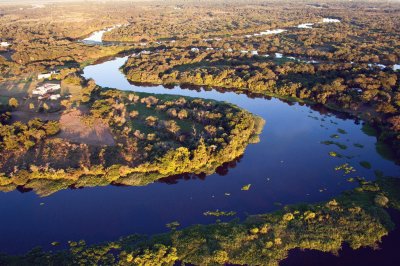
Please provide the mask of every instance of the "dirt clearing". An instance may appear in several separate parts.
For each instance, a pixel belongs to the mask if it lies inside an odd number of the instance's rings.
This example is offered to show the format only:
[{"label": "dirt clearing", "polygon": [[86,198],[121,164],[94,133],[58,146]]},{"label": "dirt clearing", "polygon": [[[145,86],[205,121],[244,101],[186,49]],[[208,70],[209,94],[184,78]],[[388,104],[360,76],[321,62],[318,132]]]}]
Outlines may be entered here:
[{"label": "dirt clearing", "polygon": [[88,117],[87,118],[81,110],[73,110],[62,114],[60,118],[60,123],[61,133],[56,137],[64,138],[69,140],[73,142],[77,142],[92,145],[108,145],[110,146],[115,144],[110,128],[99,119]]}]

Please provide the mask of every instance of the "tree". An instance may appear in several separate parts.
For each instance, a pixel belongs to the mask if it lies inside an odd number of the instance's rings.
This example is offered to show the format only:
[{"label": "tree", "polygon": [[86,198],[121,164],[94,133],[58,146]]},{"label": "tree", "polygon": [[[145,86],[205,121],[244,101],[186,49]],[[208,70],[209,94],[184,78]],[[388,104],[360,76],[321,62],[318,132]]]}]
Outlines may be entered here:
[{"label": "tree", "polygon": [[395,131],[400,131],[400,115],[396,116],[394,116],[388,119],[388,122],[392,124],[392,129]]},{"label": "tree", "polygon": [[47,122],[44,126],[44,130],[45,129],[47,135],[53,135],[57,134],[60,130],[59,122],[57,121],[51,121]]},{"label": "tree", "polygon": [[8,103],[10,107],[15,108],[17,108],[19,105],[19,103],[17,99],[15,98],[10,98]]}]

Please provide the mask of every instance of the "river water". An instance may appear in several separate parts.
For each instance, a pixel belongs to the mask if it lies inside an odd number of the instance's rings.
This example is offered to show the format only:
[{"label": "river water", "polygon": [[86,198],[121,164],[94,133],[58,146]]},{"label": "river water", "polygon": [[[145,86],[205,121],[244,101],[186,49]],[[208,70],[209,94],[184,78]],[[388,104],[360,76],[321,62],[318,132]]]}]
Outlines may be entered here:
[{"label": "river water", "polygon": [[[51,241],[59,241],[64,248],[67,241],[83,239],[90,243],[113,240],[121,236],[136,233],[154,234],[167,231],[165,224],[177,220],[183,227],[198,223],[213,223],[217,218],[204,216],[203,212],[210,210],[235,211],[241,220],[249,214],[263,213],[277,209],[283,204],[326,200],[337,195],[344,190],[350,189],[356,185],[346,181],[342,174],[334,170],[335,166],[348,162],[357,168],[356,175],[374,179],[373,170],[380,170],[389,175],[396,175],[400,169],[393,162],[385,159],[378,154],[375,147],[376,139],[363,133],[362,125],[351,119],[342,118],[324,111],[320,111],[295,103],[289,104],[277,99],[250,98],[244,94],[211,90],[168,89],[161,86],[145,87],[131,85],[119,69],[128,58],[123,56],[100,64],[88,66],[84,70],[84,77],[94,79],[99,86],[118,88],[122,90],[182,95],[224,101],[235,104],[265,119],[266,125],[260,137],[260,143],[249,145],[243,157],[232,163],[218,169],[218,173],[206,177],[190,176],[171,178],[143,187],[127,187],[113,186],[66,190],[58,192],[42,199],[32,192],[24,193],[17,192],[0,193],[2,219],[0,223],[0,248],[1,252],[18,253],[24,252],[38,245],[51,250]],[[331,134],[338,134],[340,138],[334,140],[349,146],[346,150],[341,150],[337,147],[322,145],[320,141],[331,140]],[[351,159],[329,157],[329,151],[335,151],[347,156],[355,156]],[[359,165],[360,160],[372,163],[372,169],[368,170]],[[251,183],[250,191],[242,191],[241,187]],[[348,134],[338,133],[338,129],[344,129]],[[363,144],[363,148],[354,147],[355,143]]]},{"label": "river water", "polygon": [[[358,170],[353,176],[362,176],[368,179],[374,179],[374,170],[381,170],[387,175],[395,175],[399,173],[400,168],[391,161],[384,158],[376,151],[376,138],[365,134],[360,123],[341,115],[335,115],[324,110],[294,103],[287,103],[278,99],[251,98],[244,94],[201,89],[195,90],[183,89],[179,87],[168,89],[161,86],[136,86],[129,83],[119,69],[129,57],[120,57],[100,64],[88,66],[84,70],[84,77],[94,79],[98,85],[128,91],[146,92],[160,94],[174,94],[230,102],[266,119],[266,124],[260,138],[260,143],[249,145],[243,157],[218,169],[217,173],[209,176],[183,176],[165,179],[143,187],[133,187],[113,186],[64,190],[42,199],[32,192],[24,193],[17,191],[6,193],[0,193],[0,212],[2,216],[0,223],[0,251],[10,253],[23,253],[39,245],[46,249],[52,249],[51,242],[57,241],[62,244],[57,248],[65,248],[68,240],[78,240],[83,239],[90,243],[113,240],[134,233],[154,234],[168,231],[165,225],[176,220],[184,227],[199,223],[203,224],[215,222],[216,217],[207,217],[202,214],[210,210],[235,211],[238,218],[243,219],[249,214],[263,213],[278,209],[285,204],[322,201],[333,197],[345,190],[353,188],[356,184],[348,182],[342,173],[335,171],[334,167],[347,162]],[[332,140],[344,144],[349,148],[342,150],[335,146],[328,146],[320,143],[327,140]],[[353,158],[335,158],[328,155],[331,150]],[[365,169],[358,164],[362,161],[369,161],[372,165],[372,169]],[[250,191],[242,191],[241,187],[251,183]],[[337,139],[330,139],[331,134],[340,135]],[[362,144],[364,148],[354,147],[355,143]],[[346,130],[346,134],[339,133],[338,129]],[[221,220],[233,219],[229,217]]]}]

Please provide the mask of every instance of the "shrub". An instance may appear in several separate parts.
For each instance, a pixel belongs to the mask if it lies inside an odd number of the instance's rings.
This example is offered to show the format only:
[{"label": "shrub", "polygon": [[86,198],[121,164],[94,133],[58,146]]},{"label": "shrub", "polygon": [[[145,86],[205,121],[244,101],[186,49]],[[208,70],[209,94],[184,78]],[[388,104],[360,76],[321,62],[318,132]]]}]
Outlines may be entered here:
[{"label": "shrub", "polygon": [[389,202],[389,199],[385,196],[381,194],[377,194],[379,195],[376,195],[374,201],[376,205],[384,207],[385,205],[386,207]]},{"label": "shrub", "polygon": [[8,102],[9,106],[13,108],[17,108],[19,105],[19,103],[17,99],[15,98],[10,98]]},{"label": "shrub", "polygon": [[250,233],[253,234],[257,234],[259,231],[259,229],[257,228],[252,228],[251,230],[250,228]]},{"label": "shrub", "polygon": [[294,219],[294,215],[291,213],[287,213],[283,215],[283,220],[288,222]]},{"label": "shrub", "polygon": [[311,211],[306,211],[304,214],[304,219],[307,220],[311,220],[315,218],[316,217],[316,213],[315,213]]}]

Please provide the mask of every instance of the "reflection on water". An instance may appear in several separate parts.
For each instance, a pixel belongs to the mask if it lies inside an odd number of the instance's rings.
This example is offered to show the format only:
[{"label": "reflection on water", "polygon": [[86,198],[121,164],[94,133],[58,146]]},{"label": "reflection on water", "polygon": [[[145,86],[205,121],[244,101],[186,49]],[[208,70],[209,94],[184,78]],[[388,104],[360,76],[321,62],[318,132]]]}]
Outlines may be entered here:
[{"label": "reflection on water", "polygon": [[[64,190],[45,198],[40,198],[33,193],[21,193],[17,191],[6,193],[0,193],[0,212],[2,216],[0,223],[0,251],[9,253],[24,252],[38,245],[51,250],[50,243],[54,241],[65,243],[69,240],[85,239],[88,243],[92,243],[116,239],[121,236],[137,233],[153,234],[167,231],[166,224],[176,220],[184,227],[192,224],[215,222],[215,217],[203,216],[204,212],[217,209],[227,211],[235,211],[238,218],[243,219],[248,214],[264,213],[279,208],[283,204],[320,201],[333,197],[342,191],[353,188],[356,184],[348,182],[346,177],[333,169],[337,166],[347,162],[357,169],[356,175],[370,179],[374,178],[374,170],[381,170],[388,175],[396,175],[399,171],[399,167],[379,155],[375,148],[376,138],[363,134],[360,123],[340,114],[333,114],[320,106],[312,106],[269,98],[259,98],[249,95],[199,88],[195,90],[183,89],[179,87],[165,88],[161,86],[143,87],[130,84],[119,70],[128,57],[123,57],[85,68],[84,73],[85,78],[92,78],[101,86],[118,88],[123,90],[182,95],[230,102],[264,118],[266,125],[260,137],[260,142],[248,147],[243,157],[218,169],[217,173],[206,177],[190,175],[168,178],[144,187],[111,186],[69,190]],[[342,150],[333,145],[322,145],[321,141],[334,140],[345,145],[346,149]],[[372,165],[372,169],[367,169],[360,166],[360,161],[369,161]],[[344,154],[343,158],[334,158],[328,155],[332,151]],[[242,186],[251,184],[250,191],[241,191]],[[347,134],[337,132],[340,128]],[[362,148],[353,145],[362,143]],[[339,137],[332,140],[331,135]],[[191,180],[186,183],[179,180]]]}]

